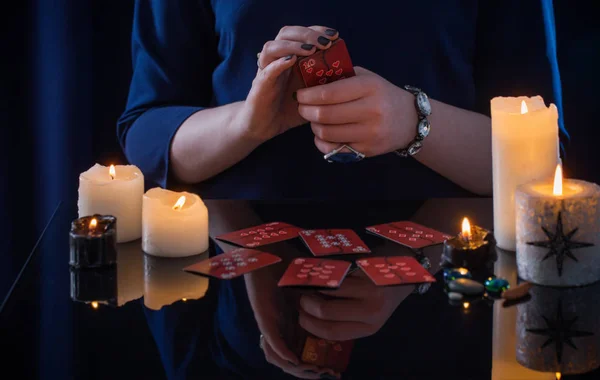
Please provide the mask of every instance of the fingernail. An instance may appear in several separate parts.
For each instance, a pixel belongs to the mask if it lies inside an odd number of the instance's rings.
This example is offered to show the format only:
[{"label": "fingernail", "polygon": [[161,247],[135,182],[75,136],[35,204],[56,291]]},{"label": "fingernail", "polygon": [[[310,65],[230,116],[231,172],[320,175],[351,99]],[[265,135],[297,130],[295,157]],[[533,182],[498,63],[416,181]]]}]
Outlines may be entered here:
[{"label": "fingernail", "polygon": [[337,34],[337,30],[333,29],[327,29],[325,32],[326,35],[329,36],[333,36]]},{"label": "fingernail", "polygon": [[294,101],[297,101],[297,93],[295,90],[292,94],[292,97]]},{"label": "fingernail", "polygon": [[318,41],[319,44],[323,46],[327,46],[331,41],[327,38],[323,36],[319,36],[317,41]]},{"label": "fingernail", "polygon": [[301,47],[303,49],[309,51],[313,49],[314,47],[314,45],[312,44],[302,44]]},{"label": "fingernail", "polygon": [[288,55],[290,56],[285,57],[285,61],[288,61],[292,59],[293,57],[293,55]]}]

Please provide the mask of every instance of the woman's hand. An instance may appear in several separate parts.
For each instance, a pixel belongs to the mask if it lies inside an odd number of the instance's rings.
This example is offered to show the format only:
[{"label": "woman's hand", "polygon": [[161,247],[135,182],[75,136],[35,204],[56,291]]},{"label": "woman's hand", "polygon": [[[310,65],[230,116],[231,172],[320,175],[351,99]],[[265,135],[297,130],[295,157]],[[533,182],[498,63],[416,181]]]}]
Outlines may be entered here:
[{"label": "woman's hand", "polygon": [[255,140],[263,142],[293,127],[307,123],[298,113],[297,104],[293,98],[293,93],[303,86],[300,79],[291,70],[299,57],[311,55],[319,49],[329,49],[332,41],[338,38],[338,32],[331,28],[320,26],[303,27],[299,26],[284,26],[274,40],[265,43],[258,59],[258,70],[251,89],[242,109],[237,116],[236,122],[243,130],[245,135]]},{"label": "woman's hand", "polygon": [[307,331],[319,337],[330,340],[343,341],[355,339],[372,335],[380,330],[403,299],[407,297],[412,291],[412,287],[377,287],[360,271],[356,271],[346,278],[339,289],[332,291],[320,291],[314,295],[304,295],[300,298],[299,323]]},{"label": "woman's hand", "polygon": [[355,67],[356,76],[324,85],[298,90],[297,95],[299,114],[311,124],[315,137],[315,145],[325,155],[344,143],[369,157],[385,154],[407,146],[416,135],[417,115],[414,105],[414,95],[396,86],[374,73],[360,67]]}]

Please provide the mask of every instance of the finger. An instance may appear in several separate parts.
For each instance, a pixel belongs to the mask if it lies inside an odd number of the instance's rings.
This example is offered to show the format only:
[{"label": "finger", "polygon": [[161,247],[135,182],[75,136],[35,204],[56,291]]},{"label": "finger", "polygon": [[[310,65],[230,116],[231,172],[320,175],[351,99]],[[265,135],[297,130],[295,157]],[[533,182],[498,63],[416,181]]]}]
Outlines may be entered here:
[{"label": "finger", "polygon": [[300,326],[309,332],[318,337],[329,340],[343,341],[356,339],[371,335],[375,332],[372,326],[358,322],[337,322],[320,320],[299,309],[299,322]]},{"label": "finger", "polygon": [[[329,142],[322,140],[315,136],[314,141],[316,146],[318,150],[324,154],[326,154],[336,149],[340,146],[340,143],[335,143]],[[365,143],[351,143],[350,146],[357,151],[363,153],[367,158],[373,155],[371,151]],[[345,153],[350,153],[351,151],[345,148],[340,152]]]},{"label": "finger", "polygon": [[277,40],[275,41],[269,41],[264,45],[259,57],[259,67],[264,68],[272,62],[280,58],[292,55],[307,56],[313,54],[317,49],[315,45],[296,41],[282,40]]},{"label": "finger", "polygon": [[366,283],[365,279],[357,277],[351,275],[346,277],[341,287],[335,290],[320,290],[319,293],[339,298],[362,299],[368,298],[374,294],[372,293],[378,290],[375,287],[369,283]]},{"label": "finger", "polygon": [[326,36],[332,40],[336,40],[339,36],[339,32],[336,30],[332,28],[324,26],[320,26],[314,25],[308,28],[316,31]]},{"label": "finger", "polygon": [[329,299],[327,300],[321,297],[309,296],[303,296],[300,300],[300,308],[308,314],[320,320],[346,322],[363,322],[370,311],[365,309],[364,303],[356,299]]},{"label": "finger", "polygon": [[297,56],[291,55],[276,60],[261,70],[259,70],[255,79],[262,84],[274,84],[276,81],[286,70],[291,68],[297,60]]},{"label": "finger", "polygon": [[372,139],[372,133],[369,126],[362,124],[355,123],[336,125],[330,125],[313,122],[311,124],[311,128],[315,136],[322,140],[330,142],[347,143],[366,141]]},{"label": "finger", "polygon": [[[265,341],[268,341],[271,347],[276,354],[283,359],[296,365],[301,364],[297,357],[287,346],[277,331],[271,331],[274,329],[269,329],[263,332]],[[277,328],[273,326],[275,329]]]},{"label": "finger", "polygon": [[300,103],[298,107],[298,111],[300,115],[310,122],[314,122],[322,124],[347,124],[370,120],[378,116],[376,109],[367,98],[360,98],[350,102],[338,104],[322,105],[309,105]]},{"label": "finger", "polygon": [[330,47],[332,42],[335,38],[332,36],[327,36],[326,34],[310,28],[302,26],[284,26],[280,31],[275,40],[288,40],[311,44],[320,49],[326,49]]},{"label": "finger", "polygon": [[372,75],[359,75],[323,85],[300,89],[297,93],[297,99],[300,104],[313,105],[321,105],[336,104],[348,102],[362,98],[375,91],[375,84]]},{"label": "finger", "polygon": [[282,358],[277,356],[277,355],[270,345],[267,339],[264,342],[263,348],[265,355],[266,360],[270,363],[280,368],[285,372],[297,377],[307,379],[319,379],[320,377],[318,366],[303,364],[296,366],[290,364]]}]

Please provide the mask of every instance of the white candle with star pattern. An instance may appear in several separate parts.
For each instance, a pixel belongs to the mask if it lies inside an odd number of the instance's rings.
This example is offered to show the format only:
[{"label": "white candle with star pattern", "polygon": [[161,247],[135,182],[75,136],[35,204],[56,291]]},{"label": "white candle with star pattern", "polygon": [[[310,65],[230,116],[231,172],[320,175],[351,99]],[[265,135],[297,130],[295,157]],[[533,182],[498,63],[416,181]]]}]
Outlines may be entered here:
[{"label": "white candle with star pattern", "polygon": [[519,277],[536,284],[552,286],[578,286],[590,284],[600,279],[600,186],[585,181],[569,179],[562,181],[562,168],[558,165],[553,181],[535,181],[518,187],[516,194],[516,238],[517,247],[516,254]]}]

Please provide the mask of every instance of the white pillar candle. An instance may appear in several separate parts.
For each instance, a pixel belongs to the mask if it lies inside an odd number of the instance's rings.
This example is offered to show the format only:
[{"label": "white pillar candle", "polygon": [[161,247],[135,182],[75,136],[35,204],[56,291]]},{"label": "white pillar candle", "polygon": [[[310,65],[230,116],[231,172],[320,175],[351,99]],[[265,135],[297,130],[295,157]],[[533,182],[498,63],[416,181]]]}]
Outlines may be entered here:
[{"label": "white pillar candle", "polygon": [[154,188],[147,191],[143,197],[143,207],[142,218],[143,222],[142,245],[143,251],[154,256],[171,257],[183,257],[198,254],[207,250],[209,242],[208,225],[208,211],[205,205],[198,195],[186,192],[176,192],[159,188]]},{"label": "white pillar candle", "polygon": [[147,255],[143,255],[144,267],[144,305],[148,308],[154,310],[160,310],[163,306],[167,306],[176,302],[200,299],[204,297],[208,289],[209,281],[208,277],[198,276],[182,271],[183,268],[197,262],[208,258],[208,251],[199,257],[192,257],[173,259],[169,259],[154,257]]},{"label": "white pillar candle", "polygon": [[548,108],[540,96],[530,98],[526,97],[497,97],[491,100],[492,132],[493,180],[494,224],[494,234],[499,247],[506,250],[515,251],[516,247],[515,236],[515,190],[518,185],[538,179],[550,178],[559,159],[558,124],[558,113],[556,108],[552,103]]},{"label": "white pillar candle", "polygon": [[557,165],[555,180],[537,181],[522,185],[518,188],[516,196],[517,218],[517,250],[516,254],[519,274],[521,278],[536,284],[554,286],[577,286],[590,284],[600,279],[600,186],[583,181],[570,179],[562,181],[562,170]]},{"label": "white pillar candle", "polygon": [[108,167],[97,164],[79,175],[79,185],[78,212],[80,217],[96,214],[116,216],[117,220],[117,242],[125,242],[140,239],[142,230],[142,198],[144,191],[144,178],[142,173],[135,165],[119,165]]}]

